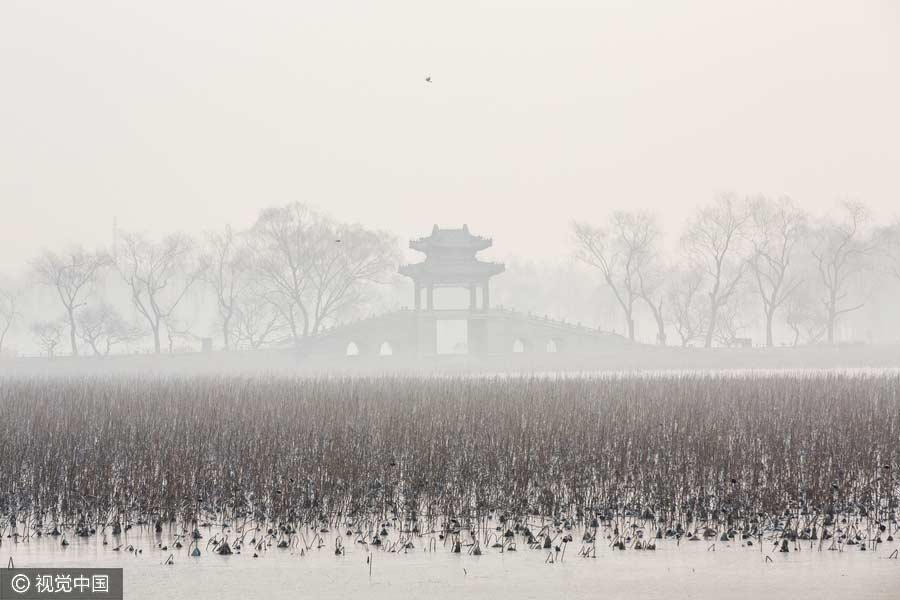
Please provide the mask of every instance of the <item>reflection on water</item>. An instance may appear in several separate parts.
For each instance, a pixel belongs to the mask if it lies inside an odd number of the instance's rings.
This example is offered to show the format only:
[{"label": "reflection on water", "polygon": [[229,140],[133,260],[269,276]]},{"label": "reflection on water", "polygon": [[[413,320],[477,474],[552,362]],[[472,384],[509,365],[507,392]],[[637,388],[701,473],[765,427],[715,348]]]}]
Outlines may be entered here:
[{"label": "reflection on water", "polygon": [[[241,552],[226,557],[215,554],[205,546],[214,532],[204,529],[200,557],[190,557],[188,544],[175,550],[173,535],[129,532],[120,536],[109,536],[109,545],[103,545],[101,536],[67,538],[70,545],[63,547],[59,538],[44,536],[14,543],[10,538],[4,539],[0,551],[4,566],[11,556],[17,567],[63,566],[124,568],[126,599],[214,598],[220,600],[255,598],[393,598],[532,598],[547,599],[601,597],[630,598],[713,598],[720,600],[751,598],[900,598],[900,561],[888,558],[899,543],[886,543],[867,551],[847,547],[842,551],[819,550],[819,542],[804,541],[787,553],[777,552],[769,539],[750,547],[741,542],[657,540],[656,551],[614,550],[606,540],[598,540],[595,559],[579,556],[581,532],[577,532],[563,559],[548,563],[548,551],[519,544],[515,553],[482,545],[482,555],[476,556],[465,545],[459,554],[451,552],[452,544],[431,534],[414,538],[414,548],[396,552],[352,542],[354,538],[344,538],[345,554],[335,555],[335,533],[327,533],[309,549],[263,546],[255,559],[248,543]],[[174,555],[174,565],[164,565],[168,556]],[[315,532],[307,531],[306,539],[314,540]],[[125,551],[130,544],[136,551]]]}]

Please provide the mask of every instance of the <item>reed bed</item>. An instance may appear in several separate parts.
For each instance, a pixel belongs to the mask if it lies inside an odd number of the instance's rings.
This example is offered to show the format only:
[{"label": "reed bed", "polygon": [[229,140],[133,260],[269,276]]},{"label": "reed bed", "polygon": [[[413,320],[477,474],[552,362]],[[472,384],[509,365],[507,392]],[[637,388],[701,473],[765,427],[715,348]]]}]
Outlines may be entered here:
[{"label": "reed bed", "polygon": [[826,526],[834,515],[893,524],[900,490],[895,474],[900,456],[900,376],[819,374],[804,375],[680,376],[577,378],[422,378],[405,376],[306,378],[0,378],[0,510],[12,525],[26,521],[49,530],[51,523],[121,527],[126,523],[237,521],[281,524],[282,532],[317,523],[400,520],[411,530],[424,520],[443,519],[443,523],[525,520],[536,515],[589,525],[629,517],[670,529],[691,522],[718,523],[723,527],[792,515]]}]

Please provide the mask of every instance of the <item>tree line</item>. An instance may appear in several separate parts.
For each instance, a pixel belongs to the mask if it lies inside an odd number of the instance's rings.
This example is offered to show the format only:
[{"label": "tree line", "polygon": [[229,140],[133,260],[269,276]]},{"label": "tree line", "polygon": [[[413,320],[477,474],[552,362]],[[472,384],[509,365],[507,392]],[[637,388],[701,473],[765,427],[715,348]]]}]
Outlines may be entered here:
[{"label": "tree line", "polygon": [[[83,351],[104,356],[123,343],[151,338],[154,352],[172,351],[181,338],[195,337],[189,324],[179,317],[179,310],[189,293],[200,293],[215,299],[215,325],[224,349],[259,348],[268,345],[295,343],[315,334],[351,306],[366,302],[375,291],[375,285],[394,271],[398,258],[396,239],[390,234],[340,222],[301,203],[264,209],[251,227],[237,232],[229,227],[198,238],[179,232],[155,239],[139,232],[122,232],[111,249],[89,250],[78,244],[63,251],[45,250],[29,265],[34,281],[51,290],[61,314],[58,318],[35,320],[28,324],[29,331],[43,353],[52,357],[64,349],[74,357]],[[11,327],[23,317],[20,295],[11,289],[0,290],[0,352]],[[136,319],[125,319],[103,283],[110,277],[127,294]]]},{"label": "tree line", "polygon": [[663,234],[656,216],[647,212],[614,211],[602,225],[578,222],[573,227],[577,257],[597,271],[614,298],[626,325],[626,335],[635,340],[635,311],[640,304],[653,316],[658,344],[668,344],[670,331],[676,332],[678,345],[731,346],[747,342],[742,333],[760,315],[765,333],[765,346],[775,346],[775,327],[787,327],[793,344],[835,342],[839,319],[863,307],[866,295],[865,284],[884,276],[900,282],[900,225],[878,225],[868,207],[860,202],[843,201],[834,214],[816,219],[790,198],[742,197],[725,193],[690,216],[673,252],[663,247]]},{"label": "tree line", "polygon": [[[63,251],[46,249],[30,262],[31,281],[50,291],[59,317],[25,321],[23,286],[0,285],[0,355],[14,326],[25,329],[45,355],[111,354],[126,345],[149,341],[154,352],[175,351],[184,340],[196,340],[197,323],[184,318],[186,299],[195,295],[214,310],[214,334],[223,349],[254,349],[275,345],[298,345],[344,317],[361,314],[383,295],[400,259],[398,240],[392,234],[338,221],[300,202],[262,210],[253,225],[237,231],[229,227],[197,237],[178,232],[154,239],[140,232],[122,232],[111,247],[90,250],[76,244]],[[877,224],[866,205],[845,201],[830,216],[814,217],[789,198],[745,197],[725,193],[692,213],[672,248],[656,215],[645,211],[614,211],[601,223],[576,222],[572,225],[574,257],[598,277],[563,273],[578,286],[601,284],[610,294],[628,337],[635,341],[640,323],[652,325],[657,344],[712,347],[747,344],[747,330],[758,325],[767,347],[787,337],[793,345],[836,342],[839,321],[864,306],[871,283],[886,278],[900,283],[900,224]],[[540,274],[522,273],[532,287],[546,282]],[[515,272],[506,273],[511,291],[516,289]],[[125,316],[125,301],[132,307]]]}]

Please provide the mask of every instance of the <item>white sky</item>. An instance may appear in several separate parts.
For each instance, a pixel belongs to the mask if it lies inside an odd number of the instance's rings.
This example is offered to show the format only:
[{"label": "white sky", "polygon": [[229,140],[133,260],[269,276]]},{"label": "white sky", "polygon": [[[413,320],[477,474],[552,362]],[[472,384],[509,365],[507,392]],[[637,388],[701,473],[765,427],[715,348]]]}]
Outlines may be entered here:
[{"label": "white sky", "polygon": [[889,0],[722,1],[407,1],[163,2],[3,0],[0,13],[0,271],[17,272],[40,249],[79,240],[90,246],[110,243],[114,215],[123,229],[200,231],[226,224],[249,225],[261,207],[298,200],[322,207],[339,218],[395,231],[402,239],[427,233],[434,222],[493,236],[498,252],[545,259],[568,255],[571,219],[600,220],[615,207],[659,210],[669,230],[677,230],[686,212],[720,192],[788,194],[813,210],[846,195],[869,202],[884,219],[900,212],[900,6]]}]

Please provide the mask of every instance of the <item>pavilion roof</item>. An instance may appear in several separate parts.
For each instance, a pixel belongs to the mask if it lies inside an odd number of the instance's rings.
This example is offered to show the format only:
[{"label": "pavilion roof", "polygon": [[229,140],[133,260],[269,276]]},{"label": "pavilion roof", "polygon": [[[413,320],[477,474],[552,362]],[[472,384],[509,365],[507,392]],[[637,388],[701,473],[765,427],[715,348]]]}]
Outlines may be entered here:
[{"label": "pavilion roof", "polygon": [[429,236],[416,239],[410,241],[410,248],[426,253],[433,252],[438,253],[449,250],[470,250],[474,252],[488,248],[493,244],[491,239],[471,234],[466,224],[460,229],[442,228],[435,224]]}]

